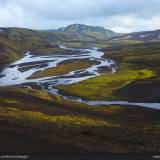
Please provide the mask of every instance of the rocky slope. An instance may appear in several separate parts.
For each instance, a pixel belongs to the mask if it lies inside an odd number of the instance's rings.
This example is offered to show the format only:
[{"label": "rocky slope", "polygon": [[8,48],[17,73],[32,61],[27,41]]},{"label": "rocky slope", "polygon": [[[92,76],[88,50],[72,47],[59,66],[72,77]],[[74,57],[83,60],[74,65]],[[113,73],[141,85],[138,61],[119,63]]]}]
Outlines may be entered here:
[{"label": "rocky slope", "polygon": [[78,38],[79,36],[80,40],[82,40],[86,38],[90,40],[105,39],[111,38],[117,36],[121,35],[121,34],[113,32],[112,30],[106,29],[102,27],[96,26],[92,26],[81,24],[71,24],[73,25],[68,25],[67,27],[56,29],[58,30],[49,30],[47,31],[53,32],[64,33],[68,35],[74,35]]}]

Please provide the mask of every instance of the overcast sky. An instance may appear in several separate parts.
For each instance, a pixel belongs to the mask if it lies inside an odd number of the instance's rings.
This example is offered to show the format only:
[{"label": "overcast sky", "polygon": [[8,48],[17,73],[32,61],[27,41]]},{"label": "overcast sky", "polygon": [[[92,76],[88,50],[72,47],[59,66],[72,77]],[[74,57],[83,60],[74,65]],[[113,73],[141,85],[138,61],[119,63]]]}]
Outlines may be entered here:
[{"label": "overcast sky", "polygon": [[160,29],[160,0],[0,0],[0,27],[9,27],[14,26],[19,27],[23,27],[35,29],[52,29],[65,26],[70,24],[77,23],[98,26],[102,26],[109,29],[113,30],[117,32],[129,32],[147,30],[151,30]]}]

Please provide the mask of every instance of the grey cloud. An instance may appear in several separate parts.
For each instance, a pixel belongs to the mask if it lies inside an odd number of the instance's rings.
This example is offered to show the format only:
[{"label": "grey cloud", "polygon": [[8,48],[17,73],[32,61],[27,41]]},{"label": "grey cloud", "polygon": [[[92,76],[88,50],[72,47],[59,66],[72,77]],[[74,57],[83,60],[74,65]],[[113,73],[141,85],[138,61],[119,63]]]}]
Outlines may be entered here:
[{"label": "grey cloud", "polygon": [[[0,24],[4,26],[12,26],[12,25],[21,27],[38,28],[36,29],[43,28],[52,28],[59,27],[67,25],[71,23],[85,23],[93,25],[101,25],[108,28],[117,30],[122,31],[132,31],[136,30],[150,29],[154,29],[160,27],[160,23],[152,24],[147,21],[153,22],[155,19],[159,20],[160,14],[160,0],[79,0],[81,1],[75,0],[0,0]],[[145,25],[144,27],[143,22]]]}]

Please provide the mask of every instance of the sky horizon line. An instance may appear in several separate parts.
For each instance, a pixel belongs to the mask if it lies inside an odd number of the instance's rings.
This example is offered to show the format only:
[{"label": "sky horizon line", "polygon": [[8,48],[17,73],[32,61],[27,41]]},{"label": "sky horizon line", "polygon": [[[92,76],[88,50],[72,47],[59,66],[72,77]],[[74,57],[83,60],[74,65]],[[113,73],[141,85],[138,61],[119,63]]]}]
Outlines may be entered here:
[{"label": "sky horizon line", "polygon": [[79,1],[75,0],[33,0],[17,0],[0,0],[0,25],[6,27],[12,27],[12,26],[25,28],[38,29],[48,29],[64,27],[70,24],[79,23],[81,24],[96,25],[121,33],[128,33],[142,31],[149,31],[153,30],[160,29],[160,0],[83,0]]},{"label": "sky horizon line", "polygon": [[110,30],[117,33],[127,33],[125,34],[130,33],[135,33],[140,32],[153,31],[160,30],[160,28],[147,30],[143,30],[128,32],[117,32],[112,29],[104,27],[105,26],[95,25],[90,25],[82,23],[72,23],[67,25],[54,28],[55,27],[51,28],[43,28],[45,29],[41,28],[42,29],[27,27],[25,27],[21,26],[23,27],[19,26],[0,26],[0,28],[21,28],[35,30],[43,31],[44,30],[56,30],[62,28],[64,28],[71,25],[77,25],[75,24],[82,25],[83,25],[95,27],[102,27],[108,30]]}]

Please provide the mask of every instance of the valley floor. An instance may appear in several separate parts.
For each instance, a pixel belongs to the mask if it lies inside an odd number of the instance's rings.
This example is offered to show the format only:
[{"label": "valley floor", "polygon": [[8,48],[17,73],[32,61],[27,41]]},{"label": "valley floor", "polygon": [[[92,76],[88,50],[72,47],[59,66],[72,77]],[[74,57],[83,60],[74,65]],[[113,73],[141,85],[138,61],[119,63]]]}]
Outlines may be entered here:
[{"label": "valley floor", "polygon": [[[133,106],[112,105],[108,106],[91,106],[84,104],[63,99],[64,97],[52,95],[41,89],[39,86],[33,85],[31,87],[19,85],[15,86],[9,87],[0,87],[0,152],[41,153],[160,153],[160,110]],[[79,83],[65,86],[58,86],[56,87],[66,94],[78,96],[93,100],[125,100],[151,102],[159,102],[160,98],[159,89],[159,72],[160,74],[159,65],[159,43],[153,43],[152,46],[145,44],[122,44],[113,44],[103,49],[105,56],[115,60],[117,63],[119,68],[117,72],[113,74],[104,73],[100,76],[83,81]],[[54,71],[47,72],[44,74],[56,73],[55,68]],[[66,70],[70,69],[69,65]],[[151,57],[147,57],[149,53]],[[61,67],[65,67],[64,63]]]}]

